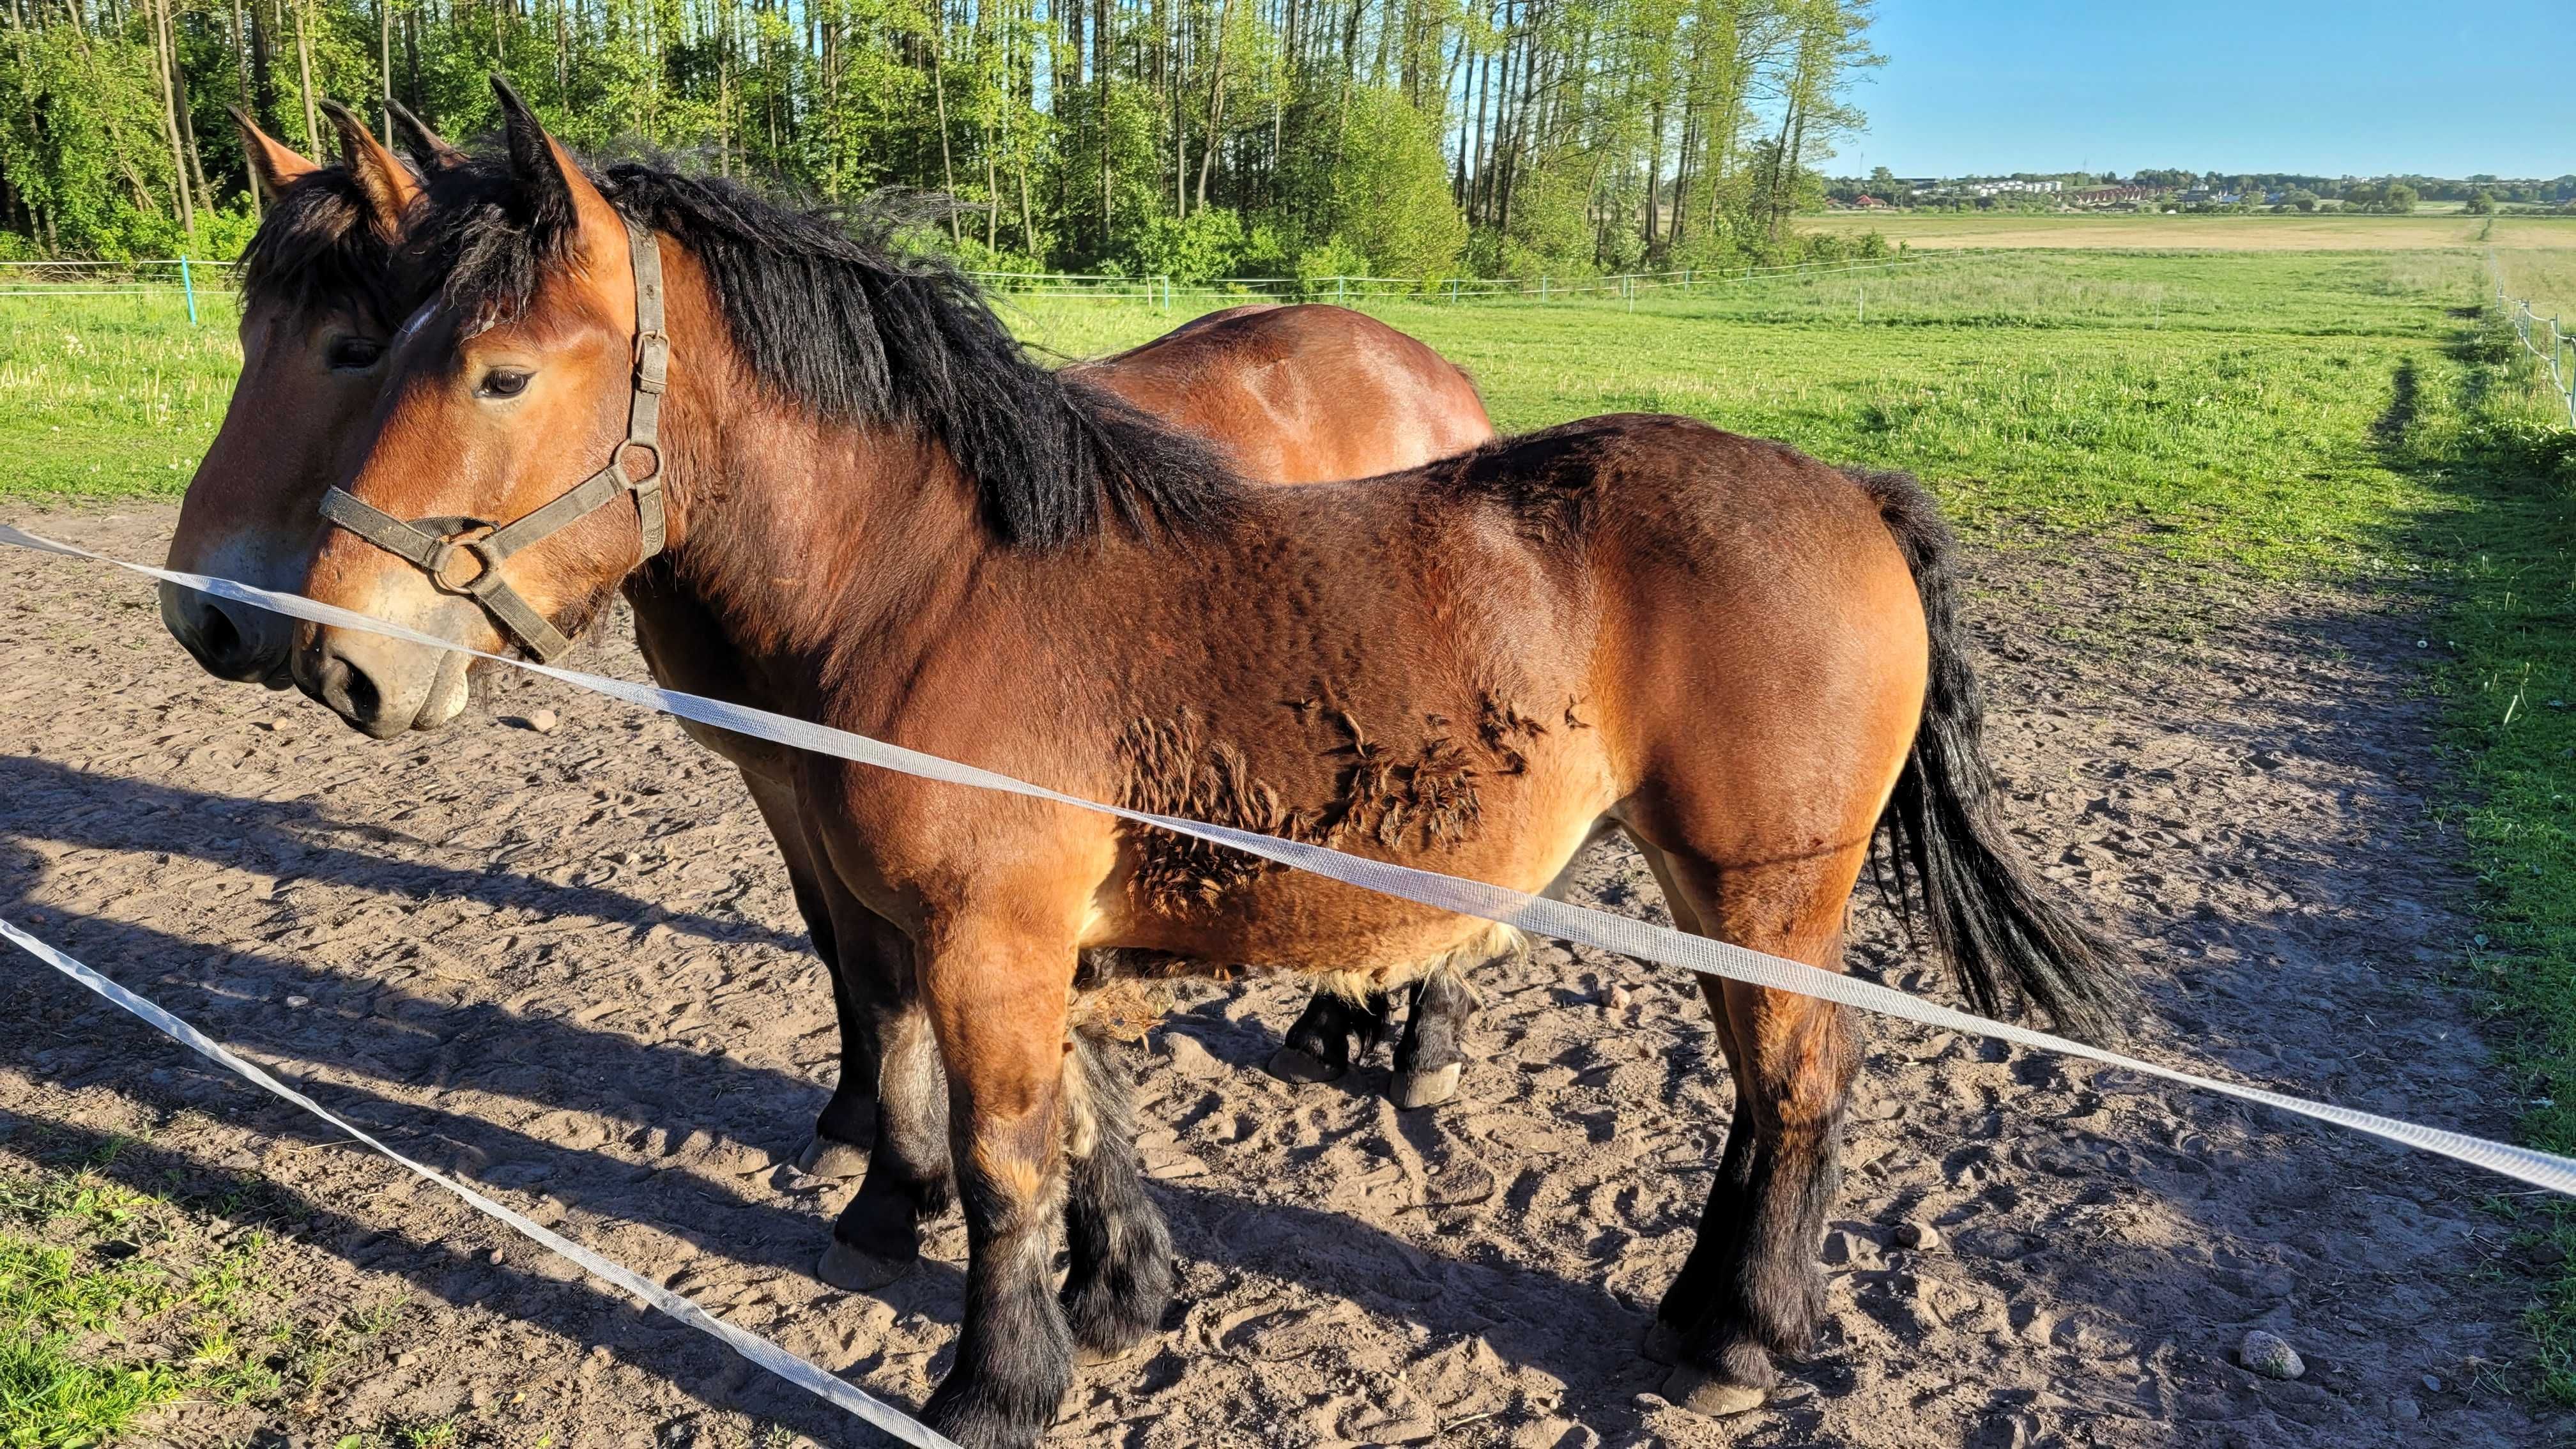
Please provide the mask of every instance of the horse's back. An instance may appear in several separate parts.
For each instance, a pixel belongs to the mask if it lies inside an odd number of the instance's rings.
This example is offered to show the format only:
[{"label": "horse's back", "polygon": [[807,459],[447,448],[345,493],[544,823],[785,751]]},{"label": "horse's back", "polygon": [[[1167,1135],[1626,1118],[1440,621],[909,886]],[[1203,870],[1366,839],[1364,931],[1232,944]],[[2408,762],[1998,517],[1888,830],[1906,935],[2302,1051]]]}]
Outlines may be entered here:
[{"label": "horse's back", "polygon": [[1082,375],[1145,410],[1226,446],[1243,475],[1259,482],[1305,483],[1354,478],[1399,470],[1459,452],[1493,436],[1493,427],[1471,378],[1427,345],[1377,320],[1345,308],[1316,304],[1252,304],[1203,317],[1127,353],[1079,366]]}]

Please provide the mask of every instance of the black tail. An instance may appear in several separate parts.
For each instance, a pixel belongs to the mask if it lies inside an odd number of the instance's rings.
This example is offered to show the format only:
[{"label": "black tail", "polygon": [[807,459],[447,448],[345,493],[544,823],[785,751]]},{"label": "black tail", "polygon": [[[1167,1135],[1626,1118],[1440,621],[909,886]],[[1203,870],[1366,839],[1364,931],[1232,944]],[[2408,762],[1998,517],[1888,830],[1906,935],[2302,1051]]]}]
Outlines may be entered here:
[{"label": "black tail", "polygon": [[2122,953],[2067,911],[2012,851],[1996,804],[1994,778],[1981,750],[1982,699],[1957,606],[1958,585],[1953,572],[1954,539],[1930,494],[1907,473],[1846,470],[1876,501],[1916,580],[1930,638],[1930,669],[1925,710],[1907,763],[1880,822],[1896,879],[1881,884],[1911,925],[1919,920],[1958,974],[1975,1008],[1992,1017],[2015,995],[2039,1006],[2060,1029],[2096,1041],[2122,1035],[2137,1005]]}]

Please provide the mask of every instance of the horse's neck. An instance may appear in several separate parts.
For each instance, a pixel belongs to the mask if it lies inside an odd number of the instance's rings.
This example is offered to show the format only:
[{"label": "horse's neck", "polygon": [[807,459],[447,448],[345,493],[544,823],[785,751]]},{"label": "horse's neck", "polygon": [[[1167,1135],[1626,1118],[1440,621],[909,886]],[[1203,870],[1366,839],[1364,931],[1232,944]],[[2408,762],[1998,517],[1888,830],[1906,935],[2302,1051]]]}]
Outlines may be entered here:
[{"label": "horse's neck", "polygon": [[639,628],[668,637],[646,639],[647,653],[697,661],[691,671],[716,684],[728,674],[764,696],[740,702],[805,714],[819,702],[803,695],[818,681],[901,671],[929,621],[954,599],[992,548],[972,494],[942,451],[904,429],[819,422],[797,410],[765,402],[728,413],[701,411],[710,424],[676,438],[685,519],[667,563],[645,583],[670,597],[638,602]]}]

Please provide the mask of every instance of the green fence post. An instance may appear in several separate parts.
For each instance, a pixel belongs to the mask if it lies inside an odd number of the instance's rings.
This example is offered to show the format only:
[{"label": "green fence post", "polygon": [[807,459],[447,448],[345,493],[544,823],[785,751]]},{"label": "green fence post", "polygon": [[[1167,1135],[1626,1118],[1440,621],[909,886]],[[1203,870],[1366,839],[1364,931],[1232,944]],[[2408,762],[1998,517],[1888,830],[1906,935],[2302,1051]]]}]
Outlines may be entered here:
[{"label": "green fence post", "polygon": [[1542,273],[1541,280],[1541,296],[1543,301],[1548,299],[1549,291],[1549,279],[1547,274]]},{"label": "green fence post", "polygon": [[1347,278],[1336,276],[1336,296],[1337,304],[1346,304],[1347,298]]},{"label": "green fence post", "polygon": [[191,327],[198,325],[198,316],[189,259],[183,254],[179,260],[188,317]]},{"label": "green fence post", "polygon": [[1450,281],[1451,300],[1454,306],[1459,300],[1460,278],[1452,277]]}]

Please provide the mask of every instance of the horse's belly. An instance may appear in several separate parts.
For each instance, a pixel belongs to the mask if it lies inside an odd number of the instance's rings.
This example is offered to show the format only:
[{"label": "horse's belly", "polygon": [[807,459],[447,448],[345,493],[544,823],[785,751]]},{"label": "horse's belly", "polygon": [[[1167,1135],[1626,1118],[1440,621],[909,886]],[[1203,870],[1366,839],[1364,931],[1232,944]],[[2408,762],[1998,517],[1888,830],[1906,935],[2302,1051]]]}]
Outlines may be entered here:
[{"label": "horse's belly", "polygon": [[[1407,980],[1428,964],[1489,948],[1492,922],[1210,846],[1146,830],[1130,835],[1122,877],[1104,890],[1085,944],[1133,947],[1188,959],[1212,969],[1282,970],[1317,974],[1350,973],[1391,981]],[[1484,793],[1472,817],[1453,838],[1422,832],[1347,831],[1320,843],[1410,867],[1534,894],[1545,893],[1592,837],[1615,798],[1605,765],[1596,758],[1560,758]]]}]

